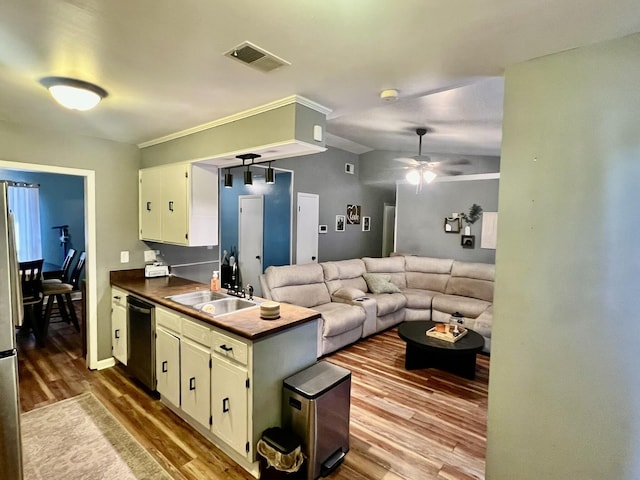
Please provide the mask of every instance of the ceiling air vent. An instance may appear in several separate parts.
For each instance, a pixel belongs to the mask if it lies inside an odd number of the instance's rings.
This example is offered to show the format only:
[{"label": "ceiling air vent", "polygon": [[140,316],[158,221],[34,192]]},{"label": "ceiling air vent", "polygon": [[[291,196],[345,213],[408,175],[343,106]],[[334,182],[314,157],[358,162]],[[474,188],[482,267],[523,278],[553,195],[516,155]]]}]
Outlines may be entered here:
[{"label": "ceiling air vent", "polygon": [[246,41],[223,54],[226,56],[263,72],[269,72],[285,65],[289,65],[291,63],[247,41]]}]

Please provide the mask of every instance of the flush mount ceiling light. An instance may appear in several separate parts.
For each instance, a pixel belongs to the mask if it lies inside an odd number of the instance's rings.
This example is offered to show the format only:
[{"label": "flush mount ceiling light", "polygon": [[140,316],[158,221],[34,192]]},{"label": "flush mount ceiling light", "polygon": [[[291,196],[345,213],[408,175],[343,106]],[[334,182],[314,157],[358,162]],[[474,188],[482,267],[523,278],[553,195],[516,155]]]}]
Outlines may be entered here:
[{"label": "flush mount ceiling light", "polygon": [[380,96],[380,97],[383,101],[390,102],[396,101],[398,98],[398,94],[399,94],[398,90],[394,89],[388,89],[381,91]]},{"label": "flush mount ceiling light", "polygon": [[108,96],[108,92],[102,88],[91,83],[76,79],[64,77],[45,77],[40,80],[41,84],[47,88],[53,97],[58,103],[66,108],[75,110],[84,111],[92,109],[104,98]]}]

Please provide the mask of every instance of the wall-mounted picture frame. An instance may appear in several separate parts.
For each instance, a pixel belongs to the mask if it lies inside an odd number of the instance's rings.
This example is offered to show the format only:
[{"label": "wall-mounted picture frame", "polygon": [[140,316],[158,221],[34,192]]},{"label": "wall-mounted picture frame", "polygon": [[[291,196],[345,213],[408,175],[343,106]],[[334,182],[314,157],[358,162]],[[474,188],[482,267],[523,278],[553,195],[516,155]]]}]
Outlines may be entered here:
[{"label": "wall-mounted picture frame", "polygon": [[444,222],[444,233],[459,233],[461,229],[461,222],[459,217],[445,217]]},{"label": "wall-mounted picture frame", "polygon": [[345,215],[336,215],[335,226],[335,231],[338,232],[344,232],[345,230],[345,226],[346,220]]},{"label": "wall-mounted picture frame", "polygon": [[328,226],[326,225],[319,225],[318,232],[318,233],[322,234],[326,234],[328,231]]},{"label": "wall-mounted picture frame", "polygon": [[353,205],[349,204],[347,207],[347,213],[346,218],[348,224],[361,224],[361,205]]},{"label": "wall-mounted picture frame", "polygon": [[367,232],[370,231],[370,226],[371,220],[369,216],[363,216],[362,219],[362,230],[363,232]]},{"label": "wall-mounted picture frame", "polygon": [[475,248],[475,235],[462,235],[461,238],[461,246],[464,248],[468,248],[472,249]]}]

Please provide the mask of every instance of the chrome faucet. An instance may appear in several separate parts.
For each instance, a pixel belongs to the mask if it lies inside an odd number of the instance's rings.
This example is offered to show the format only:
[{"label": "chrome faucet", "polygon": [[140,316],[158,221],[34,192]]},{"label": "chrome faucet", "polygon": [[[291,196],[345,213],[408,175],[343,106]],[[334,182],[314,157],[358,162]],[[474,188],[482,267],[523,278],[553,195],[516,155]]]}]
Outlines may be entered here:
[{"label": "chrome faucet", "polygon": [[247,284],[246,288],[248,291],[248,296],[249,294],[248,300],[253,300],[254,287],[252,285],[248,284]]}]

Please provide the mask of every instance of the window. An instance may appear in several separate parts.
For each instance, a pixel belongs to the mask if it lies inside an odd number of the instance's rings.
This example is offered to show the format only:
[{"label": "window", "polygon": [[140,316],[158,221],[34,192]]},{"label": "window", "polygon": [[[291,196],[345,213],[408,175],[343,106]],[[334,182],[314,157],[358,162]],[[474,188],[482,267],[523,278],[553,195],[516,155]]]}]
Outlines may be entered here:
[{"label": "window", "polygon": [[39,197],[39,186],[35,184],[16,183],[10,182],[8,190],[8,198],[9,210],[14,214],[16,242],[18,257],[19,262],[42,259],[42,252]]}]

